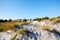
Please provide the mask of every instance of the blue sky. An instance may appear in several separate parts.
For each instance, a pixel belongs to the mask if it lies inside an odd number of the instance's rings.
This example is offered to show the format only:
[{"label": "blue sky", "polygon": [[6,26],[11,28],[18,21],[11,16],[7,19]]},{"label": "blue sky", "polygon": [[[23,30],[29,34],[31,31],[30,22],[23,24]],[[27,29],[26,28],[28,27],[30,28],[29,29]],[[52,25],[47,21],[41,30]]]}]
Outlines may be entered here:
[{"label": "blue sky", "polygon": [[60,16],[60,0],[0,0],[0,19],[11,19],[9,18],[14,19],[18,19],[27,18],[31,18],[44,17],[46,16],[51,17],[55,17]]}]

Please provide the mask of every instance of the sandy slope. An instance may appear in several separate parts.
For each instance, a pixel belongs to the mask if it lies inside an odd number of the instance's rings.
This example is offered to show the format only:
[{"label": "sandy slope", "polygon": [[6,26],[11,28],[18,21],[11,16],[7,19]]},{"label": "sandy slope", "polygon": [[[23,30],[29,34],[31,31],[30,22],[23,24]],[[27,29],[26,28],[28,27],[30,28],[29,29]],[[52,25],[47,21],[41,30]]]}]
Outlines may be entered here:
[{"label": "sandy slope", "polygon": [[60,40],[60,23],[55,24],[54,25],[52,21],[47,21],[49,20],[45,21],[40,21],[42,22],[33,21],[31,24],[22,26],[22,27],[21,29],[21,25],[19,29],[17,28],[16,27],[17,31],[16,32],[9,30],[8,30],[5,32],[1,32],[0,35],[0,40]]}]

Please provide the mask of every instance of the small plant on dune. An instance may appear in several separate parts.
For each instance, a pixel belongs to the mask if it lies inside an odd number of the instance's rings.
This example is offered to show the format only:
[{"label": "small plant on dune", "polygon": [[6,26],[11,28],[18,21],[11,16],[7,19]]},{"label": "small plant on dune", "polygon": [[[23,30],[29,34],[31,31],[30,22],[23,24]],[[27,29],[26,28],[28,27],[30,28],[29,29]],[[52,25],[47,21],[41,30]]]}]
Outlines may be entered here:
[{"label": "small plant on dune", "polygon": [[25,32],[26,31],[22,29],[18,31],[18,34],[24,34]]},{"label": "small plant on dune", "polygon": [[47,25],[43,26],[42,29],[46,31],[50,31],[51,27]]}]

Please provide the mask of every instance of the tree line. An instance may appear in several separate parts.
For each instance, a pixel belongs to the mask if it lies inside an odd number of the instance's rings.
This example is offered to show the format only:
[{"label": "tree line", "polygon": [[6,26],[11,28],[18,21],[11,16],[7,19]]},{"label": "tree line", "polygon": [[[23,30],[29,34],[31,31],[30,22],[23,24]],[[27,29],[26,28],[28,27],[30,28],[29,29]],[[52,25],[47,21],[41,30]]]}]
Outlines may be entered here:
[{"label": "tree line", "polygon": [[0,19],[0,22],[11,22],[12,20],[13,19],[6,20],[8,19],[2,20],[4,19]]},{"label": "tree line", "polygon": [[[49,17],[42,17],[44,18],[40,18],[30,19],[19,19],[20,22],[24,22],[31,21],[39,21],[47,19],[49,19]],[[9,19],[10,20],[4,19],[6,20],[0,19],[0,22],[10,22],[15,20]],[[60,18],[60,16],[56,17],[59,18]]]}]

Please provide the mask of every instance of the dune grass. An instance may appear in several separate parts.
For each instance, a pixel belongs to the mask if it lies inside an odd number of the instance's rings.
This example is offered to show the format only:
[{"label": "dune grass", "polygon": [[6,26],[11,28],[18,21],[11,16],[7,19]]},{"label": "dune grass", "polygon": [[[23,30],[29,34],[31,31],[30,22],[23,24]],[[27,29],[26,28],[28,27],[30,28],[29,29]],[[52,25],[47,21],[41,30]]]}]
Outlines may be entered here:
[{"label": "dune grass", "polygon": [[[0,23],[0,32],[1,32],[9,30],[13,30],[14,32],[15,28],[15,25],[19,25],[19,26],[28,25],[30,23],[26,22],[13,22],[15,21],[11,22]],[[17,26],[17,27],[18,27],[18,26]]]},{"label": "dune grass", "polygon": [[55,24],[60,23],[60,18],[51,18],[50,21],[51,21]]}]

